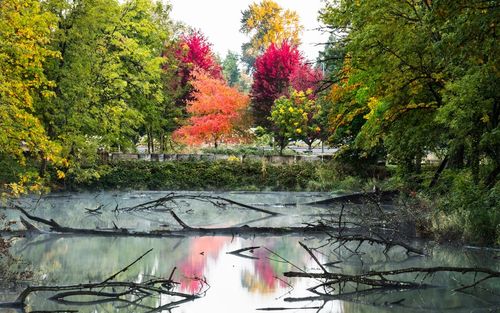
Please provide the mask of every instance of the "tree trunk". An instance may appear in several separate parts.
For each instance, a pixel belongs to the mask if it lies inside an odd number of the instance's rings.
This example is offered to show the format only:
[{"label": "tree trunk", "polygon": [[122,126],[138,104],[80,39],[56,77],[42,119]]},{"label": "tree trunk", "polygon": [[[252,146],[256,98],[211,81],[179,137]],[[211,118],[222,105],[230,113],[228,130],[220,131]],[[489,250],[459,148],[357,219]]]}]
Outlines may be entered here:
[{"label": "tree trunk", "polygon": [[46,171],[47,165],[47,159],[43,153],[40,153],[41,162],[39,170],[39,175],[40,177],[44,177]]},{"label": "tree trunk", "polygon": [[165,150],[165,137],[164,132],[165,131],[161,130],[159,135],[160,143],[160,151],[162,154]]},{"label": "tree trunk", "polygon": [[281,156],[283,155],[283,151],[286,146],[286,139],[284,137],[279,139],[279,145],[280,149],[279,154]]},{"label": "tree trunk", "polygon": [[448,167],[454,169],[459,169],[464,167],[465,151],[465,147],[463,143],[460,143],[459,145],[454,148],[451,149],[448,163]]},{"label": "tree trunk", "polygon": [[435,173],[433,178],[429,186],[429,188],[433,188],[436,185],[439,178],[441,174],[446,167],[448,163],[448,155],[445,156],[445,157],[440,164],[440,165],[436,172]]},{"label": "tree trunk", "polygon": [[479,183],[479,153],[480,153],[479,148],[479,140],[478,136],[474,135],[472,139],[471,146],[471,151],[470,164],[473,180],[475,184]]},{"label": "tree trunk", "polygon": [[150,127],[151,141],[151,153],[155,153],[154,140],[154,136],[152,127]]},{"label": "tree trunk", "polygon": [[305,142],[308,146],[308,151],[312,151],[312,147],[313,141],[311,140],[305,140]]},{"label": "tree trunk", "polygon": [[415,155],[415,172],[416,174],[420,174],[421,172],[421,166],[423,155],[423,153],[419,152]]},{"label": "tree trunk", "polygon": [[148,154],[151,153],[151,135],[149,129],[147,131],[147,150]]}]

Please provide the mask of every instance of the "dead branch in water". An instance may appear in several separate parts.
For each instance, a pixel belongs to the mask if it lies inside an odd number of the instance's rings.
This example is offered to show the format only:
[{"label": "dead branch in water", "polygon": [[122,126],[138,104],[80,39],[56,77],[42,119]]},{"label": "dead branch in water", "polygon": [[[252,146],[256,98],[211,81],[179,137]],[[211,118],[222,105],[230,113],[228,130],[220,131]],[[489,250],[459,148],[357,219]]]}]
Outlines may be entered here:
[{"label": "dead branch in water", "polygon": [[[171,233],[167,231],[160,234],[152,232],[146,232],[130,230],[125,228],[121,228],[115,227],[111,229],[88,229],[68,227],[61,225],[52,219],[49,220],[29,214],[27,211],[20,207],[16,206],[15,208],[25,215],[29,219],[40,223],[49,227],[49,231],[45,231],[38,228],[24,219],[23,225],[28,229],[24,233],[24,235],[49,234],[56,234],[60,235],[64,234],[77,235],[111,236],[124,236],[147,237],[182,237],[182,235]],[[22,234],[19,230],[14,233],[18,235]]]},{"label": "dead branch in water", "polygon": [[306,245],[299,241],[299,245],[307,251],[308,253],[318,265],[323,271],[324,273],[328,273],[328,272],[325,267],[321,263],[314,254]]},{"label": "dead branch in water", "polygon": [[[158,278],[147,280],[142,282],[124,281],[116,281],[115,278],[120,274],[125,272],[152,251],[154,249],[150,249],[123,268],[100,282],[57,286],[29,286],[23,290],[14,302],[10,303],[1,303],[0,307],[23,308],[26,306],[26,301],[29,295],[39,292],[56,292],[47,299],[63,305],[77,305],[82,306],[99,304],[113,302],[122,302],[137,309],[142,309],[148,312],[159,312],[175,306],[185,302],[195,300],[201,296],[198,294],[192,295],[179,292],[173,291],[174,286],[179,284],[172,280],[173,270],[171,275],[168,279]],[[168,296],[180,298],[181,299],[156,307],[142,304],[141,301],[147,297]],[[74,300],[69,298],[75,296],[86,296],[84,300],[80,299]]]},{"label": "dead branch in water", "polygon": [[[454,291],[460,291],[477,286],[478,284],[490,279],[496,278],[500,278],[500,272],[485,268],[474,267],[470,268],[452,267],[440,267],[422,268],[412,267],[402,269],[383,271],[372,271],[357,275],[353,275],[338,273],[331,273],[327,272],[319,273],[291,272],[285,272],[284,277],[302,277],[320,279],[326,279],[326,282],[309,289],[309,291],[316,293],[318,288],[337,284],[340,286],[347,283],[354,283],[359,286],[360,285],[369,286],[379,288],[399,288],[403,289],[424,288],[431,287],[422,282],[430,275],[440,272],[467,274],[465,273],[486,274],[483,278],[477,280],[474,277],[474,283],[466,284],[459,288],[454,289]],[[403,274],[416,274],[414,282],[390,279],[387,279],[386,276],[396,276]],[[420,282],[415,282],[419,276],[423,274]],[[343,287],[339,287],[340,294]]]},{"label": "dead branch in water", "polygon": [[214,196],[201,194],[197,195],[191,194],[182,194],[170,193],[165,196],[158,199],[139,204],[135,206],[120,208],[116,207],[115,211],[123,211],[127,212],[136,211],[154,211],[160,208],[172,209],[176,204],[176,200],[193,200],[210,203],[216,207],[225,207],[229,205],[233,205],[244,208],[267,214],[274,216],[280,215],[280,213],[274,212],[239,202],[226,198],[218,196]]},{"label": "dead branch in water", "polygon": [[355,204],[378,203],[391,203],[398,194],[399,196],[399,191],[393,190],[389,191],[382,191],[364,192],[345,195],[333,197],[328,199],[311,202],[305,205],[326,206],[330,206],[334,204],[343,204],[350,203]]},{"label": "dead branch in water", "polygon": [[53,219],[49,220],[35,216],[30,214],[20,207],[15,207],[29,219],[40,223],[49,226],[49,231],[44,231],[33,225],[25,221],[28,229],[25,234],[32,234],[78,235],[85,236],[89,235],[102,236],[159,237],[209,236],[220,235],[242,236],[255,235],[259,236],[270,235],[327,235],[336,240],[343,242],[355,241],[361,244],[366,241],[371,243],[375,243],[386,246],[385,251],[395,246],[399,246],[406,249],[407,253],[414,253],[420,255],[426,255],[423,251],[407,244],[393,239],[387,239],[375,238],[363,233],[367,231],[363,228],[350,228],[347,232],[344,228],[342,232],[336,227],[328,226],[321,223],[317,225],[308,225],[304,227],[252,227],[245,225],[238,227],[205,228],[191,227],[183,221],[172,211],[170,212],[173,218],[181,225],[182,229],[176,230],[168,230],[160,229],[147,232],[130,230],[130,229],[115,227],[111,229],[86,229],[67,227],[61,225]]},{"label": "dead branch in water", "polygon": [[229,254],[244,258],[253,259],[260,259],[257,257],[251,256],[243,254],[243,252],[249,251],[252,254],[255,249],[259,249],[261,247],[255,246],[253,247],[251,247],[243,248],[228,252],[225,254]]},{"label": "dead branch in water", "polygon": [[358,246],[354,250],[353,252],[357,252],[361,245],[365,242],[370,244],[374,244],[384,245],[385,247],[383,252],[385,254],[394,247],[401,247],[405,249],[407,254],[412,253],[424,256],[427,255],[423,250],[414,247],[402,241],[396,240],[392,238],[384,238],[377,234],[370,234],[372,235],[356,234],[351,235],[347,234],[336,235],[334,234],[330,234],[332,243],[337,243],[341,246],[345,246],[346,243],[355,241],[359,242]]}]

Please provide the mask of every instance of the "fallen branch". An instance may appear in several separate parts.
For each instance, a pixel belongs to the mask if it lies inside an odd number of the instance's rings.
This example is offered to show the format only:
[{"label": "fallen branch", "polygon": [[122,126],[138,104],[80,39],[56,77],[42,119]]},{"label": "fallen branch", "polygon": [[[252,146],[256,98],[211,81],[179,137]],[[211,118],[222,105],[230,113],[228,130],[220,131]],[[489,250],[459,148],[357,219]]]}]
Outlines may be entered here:
[{"label": "fallen branch", "polygon": [[367,242],[371,244],[376,243],[376,244],[385,245],[384,253],[386,253],[391,249],[396,246],[402,247],[407,250],[407,254],[411,252],[423,256],[427,255],[423,250],[414,247],[402,241],[396,240],[392,238],[387,239],[383,238],[379,235],[376,236],[380,238],[376,238],[373,236],[368,236],[363,234],[343,235],[337,235],[331,234],[331,239],[337,241],[342,245],[347,242],[357,241],[360,243],[355,251],[360,247],[363,242]]},{"label": "fallen branch", "polygon": [[391,203],[398,194],[399,196],[399,191],[395,190],[389,191],[381,191],[367,192],[357,193],[339,196],[323,200],[316,201],[308,203],[305,205],[326,206],[330,206],[334,204],[342,204],[350,203],[354,204],[377,203]]},{"label": "fallen branch", "polygon": [[[115,228],[111,229],[87,229],[67,227],[61,225],[52,219],[49,220],[32,215],[22,208],[20,207],[14,207],[24,214],[29,219],[40,223],[49,226],[50,232],[45,232],[40,230],[30,223],[27,224],[23,223],[28,230],[24,232],[24,236],[27,233],[32,234],[34,229],[38,229],[38,233],[82,235],[109,236],[124,236],[147,237],[182,237],[180,235],[167,232],[160,234],[152,232],[145,232],[129,230],[124,228],[118,228],[115,224]],[[15,234],[22,234],[22,231],[16,231]]]},{"label": "fallen branch", "polygon": [[[408,273],[425,273],[430,274],[440,272],[452,272],[465,274],[466,273],[482,273],[487,274],[493,277],[500,278],[500,272],[496,271],[486,268],[481,268],[443,267],[439,267],[423,268],[411,267],[401,269],[385,271],[371,271],[361,274],[355,276],[365,277],[385,275],[396,275]],[[336,278],[340,275],[344,275],[345,274],[331,273],[314,273],[292,272],[284,272],[285,276],[290,277],[302,277],[325,278]]]},{"label": "fallen branch", "polygon": [[142,259],[145,256],[150,253],[153,249],[154,248],[151,248],[131,263],[119,271],[109,277],[102,282],[101,283],[101,284],[105,284],[106,282],[110,281],[120,274],[126,271],[132,266]]},{"label": "fallen branch", "polygon": [[234,205],[259,212],[268,214],[274,216],[280,215],[280,213],[275,212],[253,206],[239,202],[226,198],[218,196],[203,195],[183,194],[179,194],[171,193],[167,195],[158,199],[146,202],[135,206],[121,208],[117,208],[114,210],[120,211],[124,211],[128,212],[135,211],[145,211],[150,210],[154,211],[160,207],[171,209],[174,207],[166,204],[175,204],[175,200],[193,200],[210,203],[217,207],[223,207],[230,204]]},{"label": "fallen branch", "polygon": [[[302,277],[320,279],[328,279],[326,283],[314,287],[309,291],[312,291],[319,287],[329,285],[351,282],[358,284],[366,285],[374,287],[389,288],[426,288],[430,286],[421,283],[426,279],[428,275],[439,272],[456,273],[466,274],[464,273],[486,274],[486,276],[467,285],[454,289],[454,291],[460,291],[477,286],[480,283],[493,278],[500,278],[500,272],[485,268],[472,268],[450,267],[442,267],[420,268],[412,267],[408,268],[385,271],[372,271],[357,275],[352,275],[337,273],[330,273],[326,272],[320,273],[288,272],[283,273],[285,277]],[[407,274],[411,273],[419,275],[425,274],[419,283],[395,280],[389,280],[384,276],[391,276],[403,274]]]},{"label": "fallen branch", "polygon": [[299,245],[307,251],[308,253],[318,265],[323,271],[324,273],[328,273],[328,271],[326,269],[317,258],[313,253],[306,245],[299,241]]},{"label": "fallen branch", "polygon": [[252,253],[253,253],[254,250],[259,248],[261,247],[256,246],[254,247],[250,247],[238,249],[230,252],[225,253],[237,256],[244,258],[253,259],[260,259],[257,257],[251,256],[243,254],[241,253],[248,251]]},{"label": "fallen branch", "polygon": [[[182,237],[187,236],[242,235],[256,235],[260,236],[271,235],[301,235],[306,234],[313,235],[327,235],[336,240],[344,243],[350,241],[356,241],[362,243],[365,241],[385,245],[387,250],[395,246],[400,246],[411,252],[424,256],[424,252],[405,243],[391,239],[383,239],[371,237],[362,233],[366,232],[366,229],[362,227],[354,228],[349,228],[349,233],[344,229],[342,229],[344,233],[340,233],[340,229],[319,223],[318,225],[308,225],[304,227],[251,227],[247,225],[236,227],[223,227],[215,228],[191,227],[183,221],[172,211],[169,211],[173,217],[183,229],[177,230],[166,230],[160,229],[147,232],[130,230],[116,226],[111,229],[85,229],[66,227],[61,225],[52,219],[48,220],[32,215],[27,212],[23,208],[17,207],[28,219],[41,223],[50,227],[50,232],[40,232],[59,235],[78,235],[111,236],[150,237]],[[29,229],[24,234],[30,233]],[[15,234],[21,234],[17,230]]]}]

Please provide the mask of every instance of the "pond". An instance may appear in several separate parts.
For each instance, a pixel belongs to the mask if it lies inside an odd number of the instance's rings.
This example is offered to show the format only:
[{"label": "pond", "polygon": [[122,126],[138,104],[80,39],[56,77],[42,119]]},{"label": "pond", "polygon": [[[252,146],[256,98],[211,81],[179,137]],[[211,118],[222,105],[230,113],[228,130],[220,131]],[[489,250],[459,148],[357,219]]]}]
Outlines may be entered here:
[{"label": "pond", "polygon": [[[141,282],[154,277],[170,277],[177,282],[174,291],[201,296],[160,311],[181,313],[212,312],[263,312],[268,311],[301,312],[491,312],[500,309],[500,285],[498,279],[486,281],[482,287],[459,292],[453,289],[474,278],[474,274],[438,273],[425,278],[430,288],[397,290],[393,289],[374,293],[354,292],[348,297],[319,298],[307,289],[322,283],[318,279],[285,277],[283,273],[289,271],[321,272],[319,265],[298,242],[312,248],[319,263],[330,265],[327,271],[351,274],[414,267],[448,266],[459,267],[481,267],[499,271],[498,251],[438,245],[415,239],[411,245],[426,248],[427,256],[409,255],[402,247],[394,247],[384,254],[384,246],[363,242],[355,254],[358,243],[354,242],[335,248],[327,234],[274,236],[194,236],[153,238],[56,235],[43,234],[15,240],[11,252],[32,266],[36,278],[35,285],[67,285],[102,281],[118,272],[148,250],[154,249],[115,278],[121,281]],[[116,213],[115,208],[132,206],[165,196],[168,192],[101,192],[97,193],[53,194],[41,199],[22,199],[21,205],[40,217],[51,218],[66,226],[104,229],[116,227],[147,231],[164,228],[180,228],[172,216],[164,211],[137,211]],[[227,192],[223,193],[205,193],[281,213],[277,217],[235,206],[215,206],[210,202],[189,199],[176,201],[173,210],[190,227],[265,226],[303,226],[315,223],[332,210],[308,203],[331,197],[329,193]],[[80,312],[155,312],[154,308],[173,301],[175,297],[162,295],[145,298],[135,303],[102,301],[83,305],[88,296],[74,296],[71,303],[60,303],[49,299],[53,291],[32,293],[28,298],[26,312],[39,311],[76,310]],[[13,301],[15,292],[4,290],[2,301]],[[410,274],[401,277],[411,281],[419,281],[424,278]],[[8,219],[18,220],[18,211],[8,211]],[[228,252],[253,247],[237,256]],[[100,207],[99,214],[91,212]]]}]

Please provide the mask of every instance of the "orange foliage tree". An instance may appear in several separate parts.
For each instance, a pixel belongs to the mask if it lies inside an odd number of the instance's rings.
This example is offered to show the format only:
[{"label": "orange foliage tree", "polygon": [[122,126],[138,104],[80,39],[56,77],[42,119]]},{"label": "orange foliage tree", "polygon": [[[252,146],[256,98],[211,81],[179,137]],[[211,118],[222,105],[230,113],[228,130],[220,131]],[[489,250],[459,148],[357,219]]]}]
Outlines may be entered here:
[{"label": "orange foliage tree", "polygon": [[174,132],[174,139],[181,142],[192,145],[197,145],[205,143],[211,143],[217,148],[219,143],[224,142],[236,142],[244,138],[246,127],[248,125],[246,112],[250,101],[248,96],[239,92],[238,90],[227,85],[225,81],[214,77],[203,71],[197,70],[191,83],[195,90],[194,95],[194,100],[188,102],[187,112],[192,116],[188,119],[188,124]]}]

